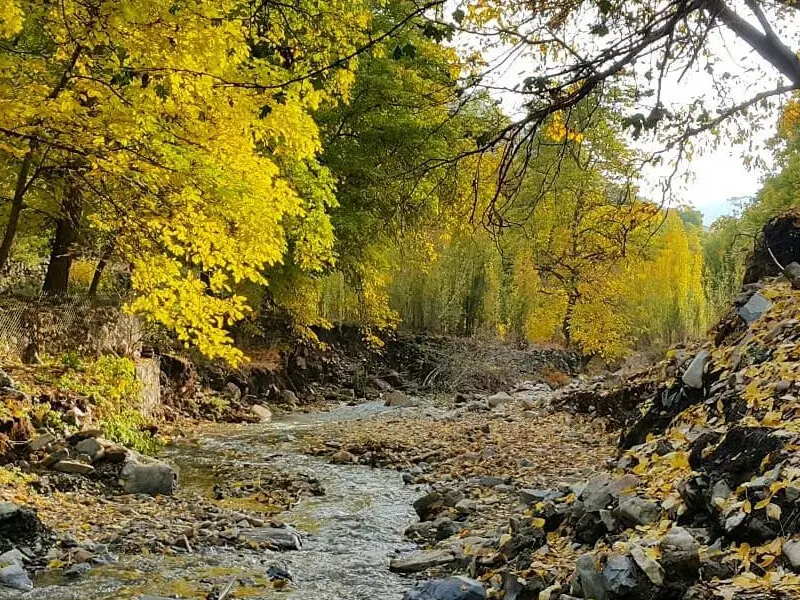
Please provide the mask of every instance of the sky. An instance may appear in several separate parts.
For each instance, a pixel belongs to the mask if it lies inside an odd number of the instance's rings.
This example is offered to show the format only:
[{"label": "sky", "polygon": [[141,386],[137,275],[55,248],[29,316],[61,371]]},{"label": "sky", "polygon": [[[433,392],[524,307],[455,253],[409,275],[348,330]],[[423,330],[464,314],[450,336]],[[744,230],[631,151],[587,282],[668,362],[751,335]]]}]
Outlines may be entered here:
[{"label": "sky", "polygon": [[[720,216],[734,213],[736,208],[728,199],[754,196],[759,189],[765,171],[746,168],[743,155],[754,146],[761,146],[774,135],[778,112],[777,108],[760,115],[747,139],[747,146],[736,146],[729,142],[696,153],[693,159],[681,165],[678,180],[673,182],[672,199],[674,205],[692,205],[704,214],[704,224],[709,225]],[[752,94],[776,86],[780,78],[777,72],[753,52],[749,46],[723,27],[712,34],[709,43],[715,62],[715,72],[729,71],[735,76],[727,82],[734,100],[749,98]],[[717,105],[718,95],[712,79],[698,66],[681,79],[665,80],[664,100],[668,108],[686,106],[698,98],[708,99],[710,108]],[[502,86],[511,87],[525,75],[535,71],[535,66],[524,57],[518,57],[498,70],[495,81]],[[673,165],[668,164],[659,169],[652,168],[643,171],[641,187],[645,195],[656,201],[661,199],[660,182]],[[520,112],[519,99],[503,92],[500,99],[507,113],[513,115]],[[781,21],[780,26],[787,39],[793,38],[800,29],[789,28],[790,34],[782,29],[790,24]],[[637,65],[637,72],[654,68],[646,60]],[[742,6],[737,6],[738,13],[752,21],[752,15]],[[769,162],[771,154],[763,150],[756,155],[764,161]],[[494,49],[495,56],[504,56],[508,46]],[[491,65],[493,59],[491,54],[488,58]],[[726,106],[732,100],[721,103]]]}]

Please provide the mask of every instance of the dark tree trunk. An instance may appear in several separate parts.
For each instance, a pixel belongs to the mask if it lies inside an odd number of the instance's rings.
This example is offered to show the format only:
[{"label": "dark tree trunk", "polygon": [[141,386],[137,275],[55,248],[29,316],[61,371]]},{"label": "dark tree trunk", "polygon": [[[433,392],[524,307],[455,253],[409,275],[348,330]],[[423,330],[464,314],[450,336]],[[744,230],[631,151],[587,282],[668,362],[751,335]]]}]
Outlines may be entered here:
[{"label": "dark tree trunk", "polygon": [[100,281],[108,262],[113,254],[114,245],[112,241],[108,246],[96,266],[89,290],[87,295],[91,298],[96,297]]},{"label": "dark tree trunk", "polygon": [[568,301],[562,325],[562,331],[565,341],[565,345],[568,349],[572,343],[572,320],[575,308],[579,299],[579,294],[573,291],[568,294]]},{"label": "dark tree trunk", "polygon": [[8,221],[0,248],[0,273],[6,266],[17,230],[20,216],[23,206],[23,200],[29,184],[28,177],[33,155],[33,151],[29,150],[26,154],[21,165],[17,178],[15,191],[12,201]]},{"label": "dark tree trunk", "polygon": [[80,202],[71,194],[65,201],[63,208],[63,213],[57,224],[50,257],[42,291],[47,294],[65,295],[68,291],[69,276],[73,258],[72,253],[78,237],[80,217]]}]

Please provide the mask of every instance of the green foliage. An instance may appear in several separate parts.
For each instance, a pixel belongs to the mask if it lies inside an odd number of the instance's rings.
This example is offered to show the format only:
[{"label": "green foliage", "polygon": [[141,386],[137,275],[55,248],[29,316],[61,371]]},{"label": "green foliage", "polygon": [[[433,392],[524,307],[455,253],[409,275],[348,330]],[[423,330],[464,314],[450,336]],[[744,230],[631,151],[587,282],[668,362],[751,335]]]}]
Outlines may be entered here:
[{"label": "green foliage", "polygon": [[135,378],[135,365],[130,359],[104,356],[94,361],[84,363],[72,357],[69,361],[77,362],[78,366],[72,368],[56,382],[61,389],[85,396],[92,404],[93,414],[98,424],[108,438],[142,452],[153,453],[160,447],[160,443],[146,428],[148,422],[136,408],[141,385]]}]

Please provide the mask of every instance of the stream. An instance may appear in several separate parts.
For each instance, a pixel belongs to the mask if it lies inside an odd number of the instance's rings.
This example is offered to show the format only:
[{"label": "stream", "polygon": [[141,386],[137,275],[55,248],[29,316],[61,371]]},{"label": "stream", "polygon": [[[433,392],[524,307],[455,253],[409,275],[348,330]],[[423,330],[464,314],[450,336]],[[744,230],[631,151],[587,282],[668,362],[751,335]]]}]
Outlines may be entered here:
[{"label": "stream", "polygon": [[[164,455],[181,468],[182,493],[208,491],[211,465],[231,464],[246,472],[248,466],[260,466],[312,475],[322,483],[326,495],[302,500],[288,512],[278,515],[277,519],[295,527],[304,537],[302,550],[289,552],[257,551],[217,548],[172,556],[123,555],[117,564],[94,568],[83,578],[72,582],[46,575],[40,577],[34,590],[22,597],[33,600],[90,600],[135,599],[141,596],[199,598],[198,583],[218,583],[234,576],[252,584],[235,588],[235,598],[336,600],[399,599],[413,582],[388,571],[389,557],[399,551],[411,551],[415,546],[403,538],[403,530],[416,519],[411,503],[420,493],[412,487],[404,485],[398,472],[359,466],[332,465],[322,459],[299,454],[295,439],[329,422],[370,417],[385,409],[376,405],[340,408],[332,412],[294,415],[267,425],[216,425],[204,427],[196,445],[171,446]],[[266,571],[273,564],[286,568],[293,575],[293,584],[284,590],[272,589],[265,577]]]}]

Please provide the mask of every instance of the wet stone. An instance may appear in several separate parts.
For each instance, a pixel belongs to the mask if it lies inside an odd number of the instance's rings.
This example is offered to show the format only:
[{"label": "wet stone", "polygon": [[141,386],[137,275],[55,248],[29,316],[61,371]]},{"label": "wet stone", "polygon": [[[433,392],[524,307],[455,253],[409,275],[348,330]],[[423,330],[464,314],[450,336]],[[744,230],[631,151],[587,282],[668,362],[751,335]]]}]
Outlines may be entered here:
[{"label": "wet stone", "polygon": [[0,569],[0,586],[25,591],[29,591],[33,589],[33,583],[25,570],[17,563],[13,563]]},{"label": "wet stone", "polygon": [[390,570],[394,572],[403,573],[412,573],[424,571],[430,568],[451,563],[455,561],[455,554],[450,550],[430,550],[428,551],[422,551],[407,557],[395,558],[390,561]]},{"label": "wet stone", "polygon": [[403,600],[485,600],[486,592],[483,586],[477,581],[463,577],[452,577],[445,579],[428,581],[418,585],[403,596]]}]

